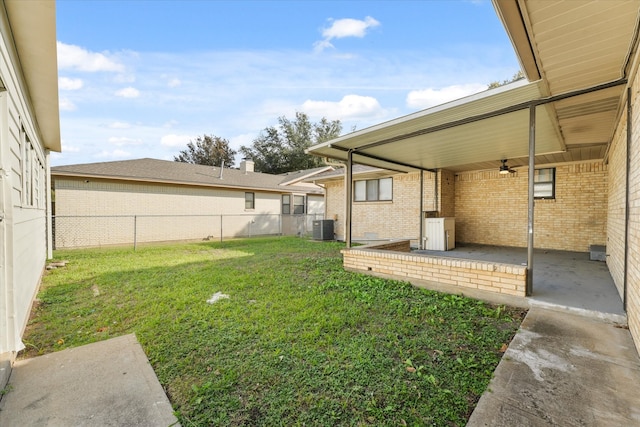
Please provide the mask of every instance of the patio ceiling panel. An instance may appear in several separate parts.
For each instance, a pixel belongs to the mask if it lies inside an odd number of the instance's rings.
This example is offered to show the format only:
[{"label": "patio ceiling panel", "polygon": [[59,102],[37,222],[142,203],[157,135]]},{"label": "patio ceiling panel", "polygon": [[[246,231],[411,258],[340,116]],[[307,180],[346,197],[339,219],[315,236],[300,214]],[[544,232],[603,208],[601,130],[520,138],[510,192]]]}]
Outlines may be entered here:
[{"label": "patio ceiling panel", "polygon": [[[425,169],[448,168],[482,162],[493,162],[499,166],[499,160],[528,156],[528,136],[529,110],[523,110],[439,131],[402,140],[401,145],[391,144],[376,146],[363,151],[381,158],[390,158],[403,164],[412,164]],[[545,107],[539,107],[536,133],[538,141],[537,153],[548,153],[562,151],[562,146],[550,115],[545,113]]]},{"label": "patio ceiling panel", "polygon": [[[638,1],[621,0],[593,1],[539,1],[517,0],[541,76],[548,82],[550,96],[620,79],[624,76],[624,71],[635,34],[640,5]],[[506,25],[508,29],[519,24],[513,22]],[[507,2],[499,1],[500,7]]]}]

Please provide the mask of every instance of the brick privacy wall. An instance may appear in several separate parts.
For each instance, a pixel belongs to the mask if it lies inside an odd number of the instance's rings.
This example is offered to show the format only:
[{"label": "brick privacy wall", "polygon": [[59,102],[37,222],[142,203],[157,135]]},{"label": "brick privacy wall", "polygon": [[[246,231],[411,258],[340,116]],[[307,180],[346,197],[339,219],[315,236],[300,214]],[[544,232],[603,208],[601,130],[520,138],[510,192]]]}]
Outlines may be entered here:
[{"label": "brick privacy wall", "polygon": [[[606,245],[607,185],[607,167],[601,162],[567,163],[556,167],[556,198],[552,200],[535,200],[534,245],[538,248],[586,252],[592,244]],[[527,168],[508,175],[501,175],[496,171],[480,171],[459,173],[456,177],[455,189],[456,242],[523,247],[527,245],[527,211],[528,185]]]},{"label": "brick privacy wall", "polygon": [[445,284],[515,296],[524,297],[526,290],[526,267],[522,266],[480,261],[418,255],[413,255],[406,253],[380,250],[369,247],[346,249],[342,250],[344,268],[351,271],[355,271],[399,280],[435,282]]}]

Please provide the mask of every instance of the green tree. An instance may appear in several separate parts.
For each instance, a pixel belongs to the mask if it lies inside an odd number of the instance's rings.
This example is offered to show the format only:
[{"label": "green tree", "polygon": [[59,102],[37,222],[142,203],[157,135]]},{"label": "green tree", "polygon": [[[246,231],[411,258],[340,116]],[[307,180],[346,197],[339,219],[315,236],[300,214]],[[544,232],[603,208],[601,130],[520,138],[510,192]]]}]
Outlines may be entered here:
[{"label": "green tree", "polygon": [[488,89],[492,89],[511,83],[524,78],[524,74],[520,69],[518,72],[513,75],[511,79],[507,80],[503,80],[502,82],[498,81],[489,82]]},{"label": "green tree", "polygon": [[187,149],[180,151],[179,155],[174,157],[174,161],[188,163],[212,166],[220,166],[223,161],[225,166],[228,167],[234,166],[236,151],[230,148],[229,140],[212,135],[205,135],[202,137],[198,136],[195,141],[190,141],[187,145]]},{"label": "green tree", "polygon": [[251,147],[243,146],[239,149],[243,156],[251,158],[254,162],[256,171],[265,173],[278,174],[296,170],[302,170],[322,166],[321,158],[306,154],[305,150],[311,146],[338,137],[342,129],[341,121],[337,120],[330,121],[323,117],[318,123],[310,122],[308,115],[297,111],[295,120],[292,121],[283,116],[278,119],[278,125],[265,128],[256,139],[254,139]]}]

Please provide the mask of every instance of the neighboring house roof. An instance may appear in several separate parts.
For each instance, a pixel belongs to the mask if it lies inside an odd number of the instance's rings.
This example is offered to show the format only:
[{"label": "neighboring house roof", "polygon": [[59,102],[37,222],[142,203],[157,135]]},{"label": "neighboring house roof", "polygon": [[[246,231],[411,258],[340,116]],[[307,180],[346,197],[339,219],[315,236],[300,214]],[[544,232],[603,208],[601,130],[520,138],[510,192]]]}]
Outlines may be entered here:
[{"label": "neighboring house roof", "polygon": [[289,172],[280,175],[285,177],[280,184],[283,185],[291,185],[302,182],[308,182],[313,177],[333,170],[333,166],[324,166],[311,169]]},{"label": "neighboring house roof", "polygon": [[[288,179],[283,179],[283,175],[275,175],[256,172],[246,172],[236,169],[232,169],[207,166],[171,161],[145,158],[130,160],[71,165],[51,167],[52,180],[58,177],[75,177],[150,182],[160,183],[258,190],[281,192],[297,192],[313,194],[323,194],[322,188],[316,187],[291,185],[287,183]],[[300,171],[295,173],[304,175],[306,171]]]},{"label": "neighboring house roof", "polygon": [[[354,179],[373,178],[377,178],[390,175],[398,172],[396,172],[374,167],[364,165],[354,164],[352,167],[352,174]],[[342,167],[315,175],[307,179],[308,182],[321,183],[329,181],[343,180],[345,175],[345,168]]]},{"label": "neighboring house roof", "polygon": [[638,22],[640,15],[640,2],[617,0],[597,2],[548,2],[521,0],[494,0],[494,4],[514,45],[527,77],[534,82],[520,81],[345,135],[309,149],[309,153],[344,161],[350,151],[354,162],[384,168],[400,170],[432,169],[443,168],[457,171],[499,168],[501,159],[509,159],[509,166],[526,165],[528,156],[530,107],[535,105],[536,164],[605,159],[624,93],[630,58],[638,42]]},{"label": "neighboring house roof", "polygon": [[3,3],[11,30],[17,56],[15,63],[21,67],[26,85],[25,89],[33,107],[36,123],[41,135],[44,146],[52,151],[61,151],[58,91],[58,75],[56,37],[55,1],[40,1],[6,0]]}]

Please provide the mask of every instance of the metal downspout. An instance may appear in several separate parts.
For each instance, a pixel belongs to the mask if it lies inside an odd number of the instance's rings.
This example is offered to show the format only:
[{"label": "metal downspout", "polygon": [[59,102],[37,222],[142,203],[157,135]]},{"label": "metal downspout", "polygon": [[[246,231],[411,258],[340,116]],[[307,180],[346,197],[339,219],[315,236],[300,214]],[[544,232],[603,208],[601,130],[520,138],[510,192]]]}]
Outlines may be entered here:
[{"label": "metal downspout", "polygon": [[46,223],[46,229],[47,251],[47,259],[53,259],[53,222],[52,217],[53,213],[52,206],[52,194],[51,196],[52,186],[51,177],[50,150],[46,149],[45,152],[45,201]]},{"label": "metal downspout", "polygon": [[439,216],[440,212],[439,189],[439,185],[438,170],[435,170],[434,173],[434,211],[437,211]]},{"label": "metal downspout", "polygon": [[347,153],[347,164],[345,176],[345,192],[346,214],[345,239],[346,244],[346,248],[351,248],[352,240],[352,199],[353,201],[352,192],[353,188],[352,181],[352,166],[353,150],[349,150]]},{"label": "metal downspout", "polygon": [[628,263],[629,241],[630,200],[630,184],[631,150],[632,128],[632,117],[631,88],[627,88],[627,113],[626,158],[626,167],[625,214],[625,234],[624,241],[623,294],[623,308],[626,313],[627,310],[628,286]]},{"label": "metal downspout", "polygon": [[532,104],[529,108],[530,115],[529,132],[529,159],[528,182],[528,226],[527,257],[527,265],[526,296],[531,296],[533,291],[533,274],[534,258],[533,254],[534,244],[534,190],[535,168],[535,139],[536,117],[536,106]]}]

